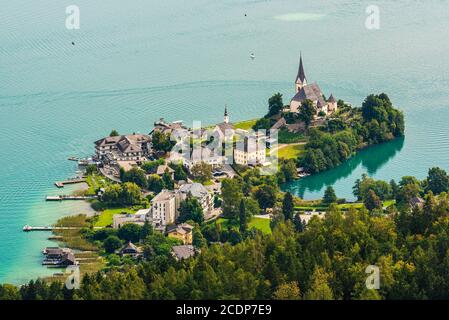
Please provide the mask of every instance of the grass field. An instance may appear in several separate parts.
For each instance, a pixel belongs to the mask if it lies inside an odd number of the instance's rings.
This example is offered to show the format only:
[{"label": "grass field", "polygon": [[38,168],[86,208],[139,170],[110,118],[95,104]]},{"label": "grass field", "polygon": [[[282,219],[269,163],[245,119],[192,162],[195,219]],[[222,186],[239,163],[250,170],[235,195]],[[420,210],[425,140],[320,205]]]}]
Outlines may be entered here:
[{"label": "grass field", "polygon": [[278,152],[278,156],[279,158],[288,159],[292,159],[296,158],[301,155],[304,151],[304,144],[290,144],[292,145],[281,146],[279,147]]},{"label": "grass field", "polygon": [[[295,206],[296,211],[297,210],[306,211],[314,211],[312,210],[319,211],[323,211],[327,210],[327,206],[321,205],[323,204],[317,203],[319,204],[314,204],[309,206],[307,205]],[[358,202],[354,203],[350,203],[338,204],[337,207],[342,210],[348,210],[351,208],[360,209],[364,206],[362,202]],[[396,200],[387,200],[383,202],[383,207],[388,207],[394,204]]]},{"label": "grass field", "polygon": [[123,212],[130,213],[134,213],[137,211],[130,208],[114,208],[112,209],[106,209],[102,211],[94,225],[96,227],[105,227],[112,224],[113,222],[113,215],[122,213]]},{"label": "grass field", "polygon": [[291,132],[289,132],[286,128],[279,130],[278,135],[278,143],[283,144],[289,144],[301,142],[305,142],[306,140],[305,136],[303,134]]},{"label": "grass field", "polygon": [[97,188],[102,188],[106,187],[109,183],[106,178],[100,175],[96,174],[92,174],[87,177],[87,181],[86,181],[89,187],[87,191],[88,194],[91,195],[95,195],[95,190],[99,189]]},{"label": "grass field", "polygon": [[258,119],[254,119],[252,120],[248,120],[235,123],[234,122],[234,127],[237,129],[249,130],[250,129],[253,127],[257,120]]},{"label": "grass field", "polygon": [[[255,228],[267,234],[271,234],[270,221],[270,219],[268,219],[253,217],[249,223],[248,224],[248,229]],[[238,223],[232,221],[228,219],[223,218],[219,218],[216,222],[222,225],[222,227],[229,229],[232,228],[237,230],[239,227]]]}]

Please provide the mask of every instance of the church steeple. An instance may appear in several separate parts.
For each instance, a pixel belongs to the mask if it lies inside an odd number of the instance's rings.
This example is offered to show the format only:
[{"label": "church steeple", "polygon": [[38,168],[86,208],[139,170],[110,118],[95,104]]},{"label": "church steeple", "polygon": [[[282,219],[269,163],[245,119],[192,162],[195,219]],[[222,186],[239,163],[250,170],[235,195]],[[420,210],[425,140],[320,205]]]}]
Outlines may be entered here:
[{"label": "church steeple", "polygon": [[302,53],[300,53],[300,60],[298,72],[295,83],[296,85],[296,92],[299,92],[303,86],[307,85],[307,82],[305,74],[304,69],[302,58]]},{"label": "church steeple", "polygon": [[229,123],[229,117],[227,109],[227,107],[225,104],[224,117],[224,123]]}]

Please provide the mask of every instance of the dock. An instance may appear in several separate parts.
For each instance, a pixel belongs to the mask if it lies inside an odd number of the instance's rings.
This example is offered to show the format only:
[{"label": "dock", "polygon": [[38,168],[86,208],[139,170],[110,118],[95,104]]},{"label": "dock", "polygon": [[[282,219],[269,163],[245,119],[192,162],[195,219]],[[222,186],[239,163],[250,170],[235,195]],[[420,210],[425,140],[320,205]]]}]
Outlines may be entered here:
[{"label": "dock", "polygon": [[64,195],[61,195],[57,196],[48,196],[46,197],[46,201],[56,201],[73,200],[89,200],[96,199],[99,197],[97,196],[82,196]]},{"label": "dock", "polygon": [[23,231],[25,232],[38,231],[44,231],[63,230],[73,230],[82,229],[79,227],[67,227],[49,226],[38,226],[34,227],[32,226],[26,225],[23,227]]},{"label": "dock", "polygon": [[86,182],[88,180],[85,178],[72,178],[74,179],[70,179],[62,181],[57,181],[54,183],[56,187],[61,188],[62,188],[67,184],[74,184]]}]

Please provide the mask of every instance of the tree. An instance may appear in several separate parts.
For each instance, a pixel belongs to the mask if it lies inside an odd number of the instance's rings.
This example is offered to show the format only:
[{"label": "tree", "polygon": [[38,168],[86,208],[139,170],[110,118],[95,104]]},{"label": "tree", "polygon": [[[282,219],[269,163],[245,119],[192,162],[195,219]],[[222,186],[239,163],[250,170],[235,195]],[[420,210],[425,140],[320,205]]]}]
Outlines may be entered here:
[{"label": "tree", "polygon": [[197,248],[203,248],[207,246],[207,242],[200,230],[199,228],[194,228],[192,232],[192,245]]},{"label": "tree", "polygon": [[375,209],[381,209],[382,207],[382,202],[380,199],[373,190],[370,189],[364,201],[365,207],[370,211],[374,210]]},{"label": "tree", "polygon": [[293,220],[294,227],[295,225],[295,230],[298,232],[303,232],[304,230],[304,225],[302,220],[300,216],[300,213],[296,213]]},{"label": "tree", "polygon": [[259,203],[260,207],[265,210],[268,208],[272,208],[275,205],[276,201],[277,190],[274,186],[266,184],[264,184],[256,188],[255,197]]},{"label": "tree", "polygon": [[104,243],[103,241],[103,246],[106,252],[111,254],[112,253],[113,253],[122,246],[122,243],[120,239],[116,236],[114,236],[112,235],[105,239]]},{"label": "tree", "polygon": [[141,231],[142,227],[134,223],[125,223],[119,230],[118,228],[117,236],[121,239],[127,241],[135,242],[135,243],[139,241],[141,236]]},{"label": "tree", "polygon": [[134,183],[131,182],[127,182],[122,185],[122,191],[120,195],[120,203],[123,205],[136,205],[141,203],[142,199],[141,190],[139,186]]},{"label": "tree", "polygon": [[158,193],[164,188],[164,184],[162,180],[158,175],[154,174],[153,174],[149,176],[147,181],[148,189],[153,192]]},{"label": "tree", "polygon": [[171,163],[170,166],[174,171],[174,179],[177,181],[183,180],[187,180],[187,174],[182,164],[179,164]]},{"label": "tree", "polygon": [[202,224],[204,220],[203,208],[197,199],[191,196],[191,194],[188,194],[187,198],[183,201],[180,203],[179,212],[179,216],[178,221],[182,223],[183,222],[187,222],[185,221],[191,220],[199,224]]},{"label": "tree", "polygon": [[291,193],[289,192],[287,192],[284,197],[282,205],[282,212],[284,216],[285,220],[285,221],[290,220],[293,218],[294,210],[294,206],[293,197]]},{"label": "tree", "polygon": [[159,131],[155,131],[152,136],[152,139],[153,149],[157,151],[166,153],[170,151],[176,143],[175,141],[171,141],[170,136],[171,135],[167,133],[163,133]]},{"label": "tree", "polygon": [[86,173],[87,175],[91,175],[97,173],[98,171],[97,165],[93,164],[89,164],[86,168]]},{"label": "tree", "polygon": [[123,183],[124,182],[132,182],[136,184],[142,188],[146,188],[147,186],[147,180],[145,174],[145,173],[142,169],[137,167],[134,167],[129,170],[125,172],[122,178]]},{"label": "tree", "polygon": [[284,105],[283,102],[282,95],[281,93],[277,93],[268,99],[268,108],[269,110],[267,116],[269,117],[279,114],[282,110]]},{"label": "tree", "polygon": [[289,182],[297,178],[297,171],[296,164],[294,159],[288,159],[283,162],[281,167],[281,171],[283,174],[285,181],[285,182]]},{"label": "tree", "polygon": [[316,113],[316,109],[312,101],[308,100],[305,100],[301,105],[299,114],[299,118],[305,123],[307,129],[314,118],[314,117]]},{"label": "tree", "polygon": [[237,219],[239,212],[239,206],[240,202],[243,197],[242,187],[242,183],[237,179],[222,179],[222,186],[221,191],[223,200],[222,204],[223,214],[226,218]]},{"label": "tree", "polygon": [[154,230],[153,231],[153,226],[146,220],[140,230],[140,233],[139,238],[143,240],[145,240],[148,236],[152,235]]},{"label": "tree", "polygon": [[202,161],[193,165],[191,169],[191,173],[195,179],[197,179],[199,182],[204,183],[212,179],[212,167],[211,165],[207,163]]},{"label": "tree", "polygon": [[21,298],[19,291],[16,286],[9,284],[5,284],[1,285],[0,283],[0,301],[11,300],[20,300]]},{"label": "tree", "polygon": [[300,300],[300,290],[297,282],[293,281],[288,283],[282,284],[277,287],[273,294],[273,299],[276,300]]},{"label": "tree", "polygon": [[241,233],[244,233],[247,229],[247,216],[245,208],[245,203],[243,198],[240,202],[239,219],[239,229]]},{"label": "tree", "polygon": [[306,300],[333,300],[334,296],[331,287],[329,286],[329,282],[330,274],[325,271],[322,267],[316,267],[313,273],[310,286],[308,291],[306,292],[305,297]]},{"label": "tree", "polygon": [[449,191],[449,178],[445,170],[442,169],[438,167],[434,167],[429,170],[427,180],[426,178],[427,184],[426,192],[427,191],[431,191],[436,195],[440,194],[440,193]]},{"label": "tree", "polygon": [[112,137],[119,136],[119,134],[117,130],[113,129],[110,133],[109,136]]},{"label": "tree", "polygon": [[323,203],[328,204],[332,203],[337,202],[337,197],[334,190],[332,186],[328,186],[325,191],[323,199]]},{"label": "tree", "polygon": [[164,188],[168,189],[169,190],[173,190],[174,188],[174,182],[172,178],[172,175],[169,173],[168,168],[167,168],[162,176],[162,180]]}]

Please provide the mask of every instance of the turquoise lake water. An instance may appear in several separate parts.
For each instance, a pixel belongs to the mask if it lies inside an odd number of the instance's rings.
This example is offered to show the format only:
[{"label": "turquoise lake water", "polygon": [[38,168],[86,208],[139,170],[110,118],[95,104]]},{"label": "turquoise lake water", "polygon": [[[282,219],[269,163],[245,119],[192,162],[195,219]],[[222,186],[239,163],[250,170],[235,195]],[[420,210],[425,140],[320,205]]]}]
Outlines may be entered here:
[{"label": "turquoise lake water", "polygon": [[[40,266],[42,248],[51,244],[44,233],[22,233],[21,229],[24,224],[48,225],[65,215],[87,212],[88,206],[78,203],[44,203],[45,195],[59,193],[52,185],[55,180],[67,178],[75,173],[75,165],[65,159],[70,155],[85,156],[93,152],[93,141],[115,129],[122,133],[149,132],[153,122],[162,116],[169,120],[183,119],[188,125],[193,120],[213,123],[222,120],[223,106],[227,104],[232,120],[255,118],[266,113],[266,100],[276,91],[283,93],[286,103],[293,94],[299,53],[302,49],[308,79],[318,81],[324,91],[358,106],[369,93],[385,91],[406,116],[406,138],[365,150],[338,168],[294,183],[287,188],[308,199],[320,198],[326,185],[334,185],[338,196],[351,198],[352,184],[364,171],[377,178],[388,179],[409,175],[425,178],[429,166],[440,166],[449,170],[449,58],[449,1],[376,1],[381,13],[380,30],[369,31],[365,27],[367,1],[228,0],[152,1],[143,0],[75,1],[81,11],[81,30],[66,30],[65,25],[65,9],[72,1],[0,1],[0,282],[22,283],[32,278],[53,272]],[[251,52],[257,57],[253,60],[249,58]]]}]

